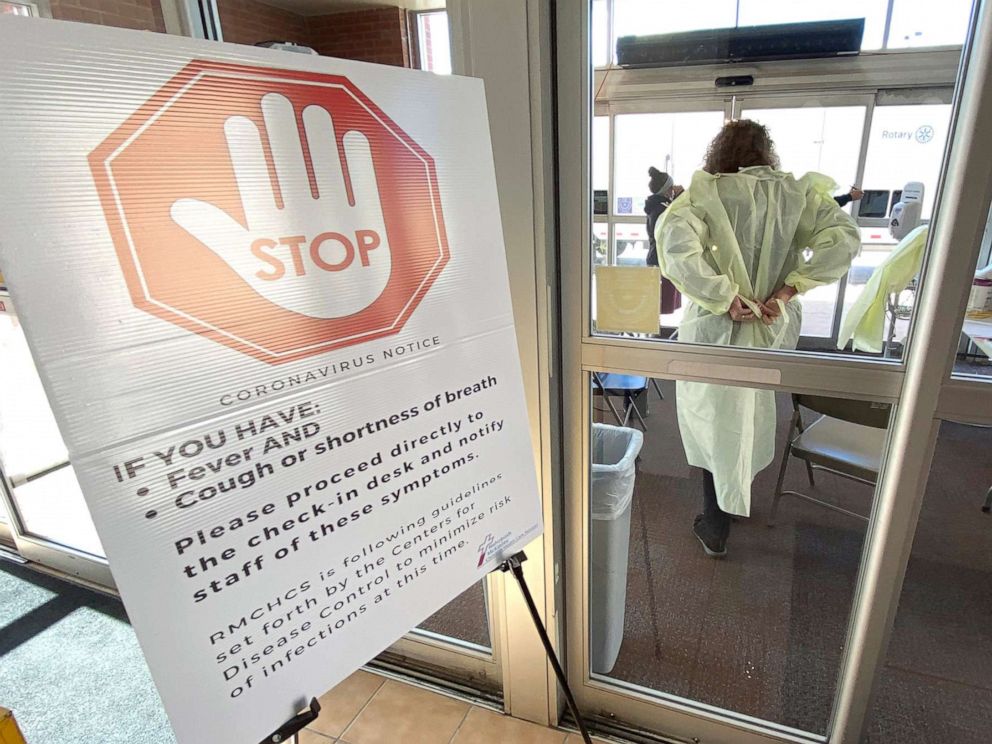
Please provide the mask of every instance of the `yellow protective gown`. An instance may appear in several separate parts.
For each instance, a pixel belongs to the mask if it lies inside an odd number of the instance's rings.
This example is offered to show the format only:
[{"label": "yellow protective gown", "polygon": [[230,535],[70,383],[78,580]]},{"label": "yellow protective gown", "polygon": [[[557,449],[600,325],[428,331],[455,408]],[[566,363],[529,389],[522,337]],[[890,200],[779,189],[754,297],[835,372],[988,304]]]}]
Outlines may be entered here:
[{"label": "yellow protective gown", "polygon": [[[727,311],[735,297],[762,302],[786,284],[802,292],[841,279],[860,247],[860,235],[855,222],[831,197],[837,185],[827,177],[812,172],[797,180],[790,174],[762,166],[742,169],[736,174],[695,173],[690,187],[670,206],[655,229],[661,272],[690,300],[678,332],[682,342],[768,348],[796,348],[802,320],[801,302],[790,301],[774,324],[732,321]],[[755,475],[774,459],[776,414],[773,391],[682,381],[677,383],[677,407],[680,430],[688,462],[712,472],[721,510],[749,517],[751,484]]]},{"label": "yellow protective gown", "polygon": [[911,279],[919,272],[928,235],[928,226],[919,226],[904,237],[882,264],[875,269],[863,291],[843,317],[837,347],[842,350],[853,338],[853,350],[877,353],[883,352],[883,341],[885,314],[888,296],[907,287]]}]

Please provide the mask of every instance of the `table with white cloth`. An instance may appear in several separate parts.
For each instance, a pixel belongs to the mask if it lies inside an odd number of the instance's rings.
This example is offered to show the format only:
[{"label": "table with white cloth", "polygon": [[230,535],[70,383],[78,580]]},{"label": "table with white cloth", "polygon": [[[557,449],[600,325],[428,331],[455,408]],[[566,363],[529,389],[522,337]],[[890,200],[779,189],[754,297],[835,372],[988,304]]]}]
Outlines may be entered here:
[{"label": "table with white cloth", "polygon": [[974,318],[966,317],[964,321],[962,331],[987,357],[992,358],[992,317],[984,318]]}]

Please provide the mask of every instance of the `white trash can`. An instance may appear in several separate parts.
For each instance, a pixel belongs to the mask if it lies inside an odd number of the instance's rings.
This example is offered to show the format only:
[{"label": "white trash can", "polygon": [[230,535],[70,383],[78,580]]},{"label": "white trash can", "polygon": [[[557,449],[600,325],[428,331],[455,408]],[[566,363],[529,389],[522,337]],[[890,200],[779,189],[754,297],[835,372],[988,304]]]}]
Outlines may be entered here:
[{"label": "white trash can", "polygon": [[593,424],[591,489],[590,500],[591,523],[590,532],[590,646],[592,672],[608,674],[615,664],[623,638],[631,513],[635,474],[635,462],[643,443],[643,435],[639,430],[602,424]]}]

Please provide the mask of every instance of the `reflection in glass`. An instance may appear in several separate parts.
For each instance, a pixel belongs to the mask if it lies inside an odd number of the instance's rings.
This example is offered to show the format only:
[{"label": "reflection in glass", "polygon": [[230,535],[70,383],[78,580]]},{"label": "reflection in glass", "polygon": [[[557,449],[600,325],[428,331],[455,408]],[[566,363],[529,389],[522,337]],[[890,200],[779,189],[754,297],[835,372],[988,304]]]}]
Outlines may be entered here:
[{"label": "reflection in glass", "polygon": [[[788,493],[780,498],[774,528],[767,526],[782,470],[781,491],[800,493],[861,516],[870,513],[874,489],[845,475],[865,476],[865,463],[880,462],[887,411],[872,404],[827,399],[828,416],[800,405],[799,411],[807,436],[786,456],[787,441],[798,439],[792,396],[735,388],[748,394],[756,392],[771,425],[754,427],[770,461],[750,483],[750,517],[733,517],[723,560],[708,557],[694,531],[694,517],[706,509],[706,480],[701,469],[689,465],[679,418],[694,412],[676,409],[682,400],[673,383],[632,374],[588,376],[593,406],[589,493],[590,651],[594,674],[819,734],[825,731],[832,703],[865,531],[865,521]],[[805,457],[837,438],[849,451],[832,450],[835,460],[820,460],[842,474],[815,469],[811,486]],[[741,409],[693,409],[730,430],[745,431]],[[726,432],[721,439],[725,459],[743,451]],[[632,406],[627,428],[615,428]],[[730,388],[712,385],[713,393],[721,395]],[[823,398],[808,401],[823,410]]]},{"label": "reflection in glass", "polygon": [[985,744],[992,729],[992,558],[992,517],[980,509],[987,504],[992,483],[992,460],[988,455],[992,442],[992,429],[946,422],[942,423],[896,617],[870,717],[867,735],[873,744],[900,744],[911,741]]}]

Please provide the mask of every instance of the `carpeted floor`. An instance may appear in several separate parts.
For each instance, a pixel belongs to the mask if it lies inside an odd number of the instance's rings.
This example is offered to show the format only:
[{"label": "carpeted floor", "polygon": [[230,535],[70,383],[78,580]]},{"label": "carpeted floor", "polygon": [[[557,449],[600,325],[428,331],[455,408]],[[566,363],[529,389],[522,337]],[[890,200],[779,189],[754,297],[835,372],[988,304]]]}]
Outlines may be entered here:
[{"label": "carpeted floor", "polygon": [[492,646],[488,626],[488,620],[484,590],[484,582],[478,582],[453,600],[418,626],[422,629],[467,642],[489,650]]},{"label": "carpeted floor", "polygon": [[[701,498],[701,476],[686,464],[675,418],[673,383],[661,382],[667,400],[659,402],[652,392],[644,449],[639,462],[632,516],[623,645],[610,677],[813,732],[824,733],[833,700],[865,530],[862,522],[794,500],[783,500],[776,528],[765,526],[779,460],[754,481],[754,517],[735,524],[726,561],[706,559],[689,529]],[[985,491],[992,483],[991,430],[945,423],[942,429],[893,637],[866,741],[876,744],[987,744],[992,728],[992,517],[979,510]],[[479,584],[428,620],[423,627],[487,646],[483,595]],[[817,492],[841,505],[867,514],[872,496],[871,488],[819,472]],[[792,406],[787,396],[779,396],[778,453],[782,453]],[[809,490],[802,465],[795,461],[790,468],[786,487]]]},{"label": "carpeted floor", "polygon": [[[831,708],[864,536],[865,523],[797,500],[783,500],[776,528],[766,526],[779,460],[754,481],[752,518],[734,523],[727,560],[706,559],[689,528],[702,496],[701,476],[686,464],[675,419],[674,384],[662,383],[666,401],[652,397],[633,504],[624,641],[611,677],[812,732],[824,733]],[[944,424],[889,656],[871,726],[871,743],[987,742],[992,722],[992,520],[978,509],[992,480],[992,460],[987,456],[992,430]],[[870,506],[871,488],[827,474],[817,473],[817,492],[836,503],[866,514]],[[782,452],[792,405],[786,396],[779,397],[778,453]],[[786,487],[809,491],[802,465],[796,461],[790,468]]]},{"label": "carpeted floor", "polygon": [[138,644],[119,601],[67,584],[0,559],[0,703],[13,710],[29,744],[168,744],[175,741]]}]

